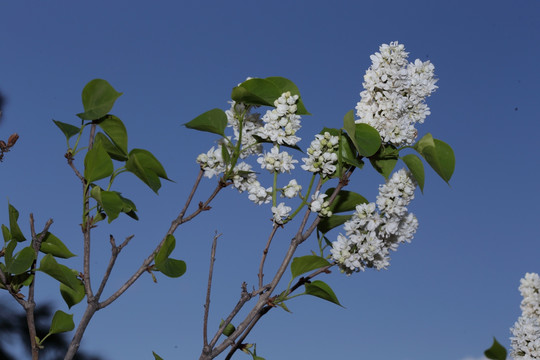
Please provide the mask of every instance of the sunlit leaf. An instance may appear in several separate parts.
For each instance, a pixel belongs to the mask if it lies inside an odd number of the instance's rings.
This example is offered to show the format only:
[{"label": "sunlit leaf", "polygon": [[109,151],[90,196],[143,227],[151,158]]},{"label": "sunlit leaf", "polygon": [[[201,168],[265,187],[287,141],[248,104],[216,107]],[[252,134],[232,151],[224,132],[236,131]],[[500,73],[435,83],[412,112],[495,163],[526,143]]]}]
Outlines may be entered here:
[{"label": "sunlit leaf", "polygon": [[419,186],[421,191],[423,192],[424,183],[425,179],[424,167],[422,162],[419,157],[413,154],[409,154],[402,157],[402,161],[403,160],[414,177]]},{"label": "sunlit leaf", "polygon": [[376,154],[370,157],[370,162],[376,171],[377,171],[386,178],[387,180],[394,169],[399,157],[399,153],[396,148],[391,145],[386,145],[381,147],[380,147]]},{"label": "sunlit leaf", "polygon": [[361,123],[359,124],[355,124],[354,138],[350,138],[352,139],[354,144],[360,155],[367,157],[374,155],[378,150],[381,145],[381,139],[378,131],[369,125],[367,124]]},{"label": "sunlit leaf", "polygon": [[70,252],[70,251],[63,242],[54,235],[49,232],[47,232],[43,239],[41,244],[40,251],[46,254],[50,254],[55,257],[62,258],[70,258],[77,255]]},{"label": "sunlit leaf", "polygon": [[297,104],[297,109],[296,114],[301,115],[311,115],[306,109],[299,91],[298,87],[290,80],[286,78],[280,77],[268,77],[264,79],[271,82],[278,87],[282,94],[288,91],[293,95],[298,95],[299,97]]},{"label": "sunlit leaf", "polygon": [[79,287],[80,281],[76,276],[73,270],[62,264],[58,264],[54,258],[51,254],[47,254],[40,262],[40,266],[37,270],[45,273],[62,283],[71,288],[72,290],[77,291]]},{"label": "sunlit leaf", "polygon": [[49,334],[53,334],[65,332],[73,330],[75,326],[73,320],[73,314],[68,314],[60,310],[55,312],[52,320],[49,332]]},{"label": "sunlit leaf", "polygon": [[21,274],[29,270],[32,264],[35,259],[35,253],[32,247],[29,246],[24,248],[19,252],[13,256],[13,259],[7,267],[6,271],[11,274],[16,275]]},{"label": "sunlit leaf", "polygon": [[10,229],[11,239],[15,239],[16,241],[21,242],[26,240],[24,236],[17,223],[18,217],[19,217],[19,213],[15,207],[8,203],[8,207],[9,219]]},{"label": "sunlit leaf", "polygon": [[440,140],[433,138],[431,134],[428,133],[415,144],[414,147],[424,158],[433,169],[442,179],[448,183],[453,174],[455,166],[455,159],[453,150],[449,145]]},{"label": "sunlit leaf", "polygon": [[161,185],[159,178],[170,180],[161,164],[149,151],[141,149],[134,149],[130,151],[125,167],[127,170],[133,173],[155,192],[157,193]]},{"label": "sunlit leaf", "polygon": [[94,145],[94,147],[88,151],[85,157],[84,162],[84,175],[85,179],[89,182],[93,182],[107,177],[111,175],[114,171],[114,167],[111,158],[100,143]]},{"label": "sunlit leaf", "polygon": [[58,128],[62,131],[68,141],[72,137],[80,132],[80,128],[70,124],[61,122],[59,121],[53,120],[53,121]]},{"label": "sunlit leaf", "polygon": [[274,106],[274,101],[282,95],[281,90],[271,81],[263,79],[255,78],[244,81],[244,82],[232,89],[231,99],[239,103],[244,103],[250,105],[257,105]]},{"label": "sunlit leaf", "polygon": [[117,117],[113,115],[107,115],[106,117],[98,122],[97,123],[109,137],[116,147],[122,151],[126,156],[128,152],[128,141],[127,132],[125,126],[121,120]]},{"label": "sunlit leaf", "polygon": [[318,297],[338,305],[342,306],[338,300],[335,294],[331,288],[327,284],[319,280],[317,280],[310,283],[306,283],[305,286],[306,290],[306,294]]},{"label": "sunlit leaf", "polygon": [[[84,299],[85,295],[85,290],[83,282],[78,278],[78,283],[75,290],[61,283],[60,284],[60,289],[61,295],[64,300],[68,306],[70,308],[75,305],[79,303]],[[76,275],[76,271],[73,269],[74,274]]]},{"label": "sunlit leaf", "polygon": [[294,278],[307,272],[321,268],[331,264],[325,259],[319,256],[311,255],[299,257],[294,258],[291,265],[291,269],[292,277]]},{"label": "sunlit leaf", "polygon": [[100,79],[94,79],[85,86],[82,92],[82,100],[85,112],[76,115],[85,120],[94,120],[99,119],[107,114],[112,108],[117,99],[122,93],[117,92],[106,80]]}]

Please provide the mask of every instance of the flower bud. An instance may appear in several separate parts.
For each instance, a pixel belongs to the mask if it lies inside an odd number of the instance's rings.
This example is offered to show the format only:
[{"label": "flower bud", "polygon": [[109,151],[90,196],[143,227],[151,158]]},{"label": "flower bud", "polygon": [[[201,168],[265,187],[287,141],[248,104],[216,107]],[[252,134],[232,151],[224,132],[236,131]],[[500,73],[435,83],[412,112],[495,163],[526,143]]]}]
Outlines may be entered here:
[{"label": "flower bud", "polygon": [[18,134],[16,132],[9,137],[7,146],[10,147],[14,146],[17,141],[19,138]]}]

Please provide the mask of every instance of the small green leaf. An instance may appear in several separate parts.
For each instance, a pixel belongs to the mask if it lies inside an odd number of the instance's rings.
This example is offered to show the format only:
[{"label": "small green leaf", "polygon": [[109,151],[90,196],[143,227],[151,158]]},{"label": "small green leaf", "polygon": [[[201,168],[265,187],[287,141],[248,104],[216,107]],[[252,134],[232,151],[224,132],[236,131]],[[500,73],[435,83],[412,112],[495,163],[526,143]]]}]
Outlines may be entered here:
[{"label": "small green leaf", "polygon": [[154,356],[154,360],[163,360],[163,358],[158,355],[154,352],[152,352],[153,356]]},{"label": "small green leaf", "polygon": [[453,150],[449,145],[440,140],[433,138],[431,134],[428,133],[413,146],[424,158],[433,169],[444,181],[448,183],[453,174],[455,166],[455,159]]},{"label": "small green leaf", "polygon": [[29,246],[24,248],[14,256],[12,261],[7,267],[6,271],[11,274],[16,275],[21,274],[29,270],[32,264],[35,259],[35,253],[32,247]]},{"label": "small green leaf", "polygon": [[161,248],[156,255],[155,260],[155,269],[161,272],[166,276],[175,278],[183,275],[186,271],[186,266],[185,262],[180,260],[169,258],[170,254],[171,254],[175,247],[176,242],[174,236],[170,235],[167,235],[164,245]]},{"label": "small green leaf", "polygon": [[75,326],[73,320],[73,314],[68,314],[60,310],[55,312],[52,320],[49,332],[49,334],[53,334],[65,332],[73,330]]},{"label": "small green leaf", "polygon": [[[79,303],[84,299],[85,295],[85,290],[83,282],[77,278],[78,282],[76,289],[72,289],[60,282],[60,289],[61,295],[64,300],[68,306],[70,308],[75,305]],[[77,271],[73,270],[74,275],[77,275]]]},{"label": "small green leaf", "polygon": [[225,136],[224,131],[227,125],[227,117],[224,111],[220,109],[215,108],[204,113],[198,116],[194,119],[189,122],[183,125],[188,128],[201,131],[213,133],[223,136]]},{"label": "small green leaf", "polygon": [[[227,337],[231,335],[236,329],[234,325],[231,323],[229,323],[225,328],[223,332],[223,335],[227,336]],[[224,322],[223,318],[220,323],[220,328],[223,324]]]},{"label": "small green leaf", "polygon": [[[334,213],[339,213],[354,210],[358,204],[362,204],[370,202],[359,194],[351,191],[341,190],[337,195],[334,200],[330,206],[330,210]],[[335,190],[335,188],[329,188],[325,193],[329,198]]]},{"label": "small green leaf", "polygon": [[111,158],[118,161],[125,161],[128,159],[127,154],[122,151],[107,138],[107,136],[100,132],[96,134],[95,139],[94,145],[97,146],[101,145]]},{"label": "small green leaf", "polygon": [[31,283],[33,279],[33,275],[29,272],[25,272],[11,277],[10,285],[15,292],[17,292],[24,286],[29,286]]},{"label": "small green leaf", "polygon": [[331,264],[325,259],[319,256],[311,255],[299,257],[294,258],[291,265],[291,269],[292,277],[294,278],[307,272],[321,268]]},{"label": "small green leaf", "polygon": [[319,280],[317,280],[310,283],[306,283],[305,286],[306,290],[306,294],[318,297],[336,304],[342,306],[338,300],[335,294],[331,288],[327,284]]},{"label": "small green leaf", "polygon": [[58,264],[54,258],[51,254],[47,254],[40,262],[40,268],[37,270],[45,273],[72,289],[72,290],[77,291],[80,284],[80,280],[76,276],[74,271],[66,266],[61,264]]},{"label": "small green leaf", "polygon": [[280,77],[268,77],[264,79],[271,82],[278,87],[281,92],[280,96],[284,93],[288,91],[293,95],[298,95],[299,97],[297,104],[297,109],[296,114],[301,115],[311,115],[307,110],[304,105],[298,88],[292,81],[286,78]]},{"label": "small green leaf", "polygon": [[321,221],[318,223],[317,228],[320,232],[325,233],[343,224],[353,216],[351,215],[332,215],[331,217],[327,218],[321,218]]},{"label": "small green leaf", "polygon": [[76,114],[83,120],[94,120],[99,119],[106,115],[112,108],[117,99],[122,93],[117,92],[107,81],[100,79],[94,79],[85,86],[82,92],[82,100],[85,112],[84,113]]},{"label": "small green leaf", "polygon": [[1,226],[2,230],[2,233],[4,241],[5,244],[11,240],[11,234],[8,228],[4,225]]},{"label": "small green leaf", "polygon": [[[256,135],[252,135],[252,136],[257,142],[258,143],[273,143],[273,141],[268,139],[264,139]],[[298,151],[303,152],[301,148],[297,145],[295,145],[281,144],[280,147],[285,147],[297,150]]]},{"label": "small green leaf", "polygon": [[495,339],[497,338],[493,338],[493,345],[488,349],[484,352],[484,354],[487,358],[495,360],[505,360],[507,356],[507,350]]},{"label": "small green leaf", "polygon": [[117,117],[113,115],[107,115],[106,117],[98,122],[97,123],[109,137],[116,146],[127,156],[128,150],[128,143],[127,132],[125,126],[121,120]]},{"label": "small green leaf", "polygon": [[62,241],[55,236],[49,232],[47,232],[43,239],[41,244],[40,251],[46,254],[50,254],[54,256],[54,257],[65,258],[65,259],[70,258],[76,256],[75,254],[71,253]]},{"label": "small green leaf", "polygon": [[124,204],[118,192],[112,191],[101,191],[101,204],[104,210],[108,217],[108,223],[111,223],[115,219],[116,219],[123,208]]},{"label": "small green leaf", "polygon": [[276,305],[280,307],[287,312],[292,313],[286,305],[285,302],[280,302],[275,304]]},{"label": "small green leaf", "polygon": [[424,183],[425,179],[424,167],[422,162],[419,157],[413,154],[409,154],[400,158],[403,160],[414,177],[419,186],[421,191],[423,192]]},{"label": "small green leaf", "polygon": [[271,81],[265,79],[254,78],[245,81],[232,90],[231,98],[238,103],[242,103],[250,105],[257,105],[274,106],[274,101],[279,98],[282,94],[281,90]]},{"label": "small green leaf", "polygon": [[367,124],[361,123],[359,124],[355,124],[354,138],[350,138],[352,139],[355,146],[358,151],[362,156],[369,157],[373,155],[377,152],[381,145],[381,139],[380,135],[377,130]]},{"label": "small green leaf", "polygon": [[10,227],[11,239],[15,239],[16,241],[21,242],[26,240],[24,236],[17,223],[18,217],[19,217],[19,213],[15,207],[8,203],[9,221]]},{"label": "small green leaf", "polygon": [[355,111],[351,110],[345,114],[343,123],[345,123],[343,127],[347,133],[350,139],[355,139],[356,126],[354,116],[354,112]]},{"label": "small green leaf", "polygon": [[396,164],[399,157],[399,153],[394,146],[390,145],[381,146],[378,152],[371,157],[370,156],[370,161],[375,170],[385,177],[387,180],[394,169]]},{"label": "small green leaf", "polygon": [[141,149],[134,149],[130,151],[125,167],[127,170],[133,173],[155,192],[157,192],[161,186],[160,178],[170,180],[161,164],[149,151]]},{"label": "small green leaf", "polygon": [[80,132],[80,128],[70,124],[61,122],[59,121],[53,120],[53,121],[58,128],[62,131],[65,136],[67,141],[72,137]]},{"label": "small green leaf", "polygon": [[107,177],[111,175],[114,171],[114,167],[111,158],[100,143],[94,145],[94,147],[90,150],[87,153],[84,160],[84,176],[86,180],[90,183]]},{"label": "small green leaf", "polygon": [[12,262],[13,262],[13,252],[15,249],[17,245],[17,241],[14,239],[10,240],[5,248],[5,250],[4,255],[6,268],[10,267]]}]

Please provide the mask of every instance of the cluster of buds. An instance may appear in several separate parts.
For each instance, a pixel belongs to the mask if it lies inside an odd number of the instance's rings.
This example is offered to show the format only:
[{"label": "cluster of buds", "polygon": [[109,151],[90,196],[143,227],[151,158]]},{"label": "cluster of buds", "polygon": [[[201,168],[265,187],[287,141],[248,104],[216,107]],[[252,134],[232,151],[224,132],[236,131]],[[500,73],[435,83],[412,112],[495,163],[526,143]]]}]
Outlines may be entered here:
[{"label": "cluster of buds", "polygon": [[8,139],[7,144],[4,140],[0,140],[0,161],[2,161],[4,156],[4,153],[11,151],[10,150],[15,144],[19,138],[18,134],[14,132]]}]

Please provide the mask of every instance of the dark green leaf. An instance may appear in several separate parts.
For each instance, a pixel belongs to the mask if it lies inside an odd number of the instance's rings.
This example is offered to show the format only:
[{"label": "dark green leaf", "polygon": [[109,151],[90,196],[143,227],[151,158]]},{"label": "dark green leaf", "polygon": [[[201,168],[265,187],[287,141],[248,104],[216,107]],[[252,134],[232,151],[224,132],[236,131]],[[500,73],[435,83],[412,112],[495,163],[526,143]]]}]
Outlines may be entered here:
[{"label": "dark green leaf", "polygon": [[66,266],[61,264],[58,264],[54,258],[51,254],[47,254],[40,262],[40,268],[36,269],[45,273],[62,283],[71,288],[72,290],[77,291],[79,287],[80,281],[76,276],[74,271]]},{"label": "dark green leaf", "polygon": [[32,264],[35,259],[35,253],[32,247],[29,246],[24,248],[14,256],[12,261],[7,267],[6,271],[11,274],[16,275],[21,274],[29,270]]},{"label": "dark green leaf", "polygon": [[106,115],[112,108],[117,99],[122,93],[117,92],[107,81],[100,79],[94,79],[85,86],[82,92],[82,100],[85,112],[76,115],[85,120],[96,120]]},{"label": "dark green leaf", "polygon": [[297,104],[297,110],[296,114],[301,115],[311,115],[307,110],[304,105],[298,88],[291,80],[281,77],[268,77],[264,80],[267,80],[271,82],[279,88],[282,94],[288,91],[293,95],[298,95],[299,97]]},{"label": "dark green leaf", "polygon": [[431,134],[428,133],[413,146],[424,158],[437,174],[447,183],[451,179],[455,166],[455,157],[452,148],[447,144],[440,140],[433,138]]},{"label": "dark green leaf", "polygon": [[176,278],[182,276],[186,271],[187,267],[185,261],[169,258],[163,262],[159,264],[160,265],[155,268],[165,275],[172,278]]},{"label": "dark green leaf", "polygon": [[305,286],[306,290],[306,294],[318,297],[336,304],[342,306],[338,300],[335,294],[331,288],[327,284],[319,280],[317,280],[310,283],[306,283]]},{"label": "dark green leaf", "polygon": [[73,330],[75,326],[73,320],[73,314],[68,314],[60,310],[55,312],[53,317],[49,332],[49,334],[53,334],[65,332]]},{"label": "dark green leaf", "polygon": [[364,162],[358,158],[356,150],[352,141],[347,135],[343,134],[340,137],[341,158],[344,163],[354,166],[360,169],[363,168]]},{"label": "dark green leaf", "polygon": [[402,161],[403,160],[414,177],[419,186],[421,191],[423,192],[424,182],[425,178],[423,162],[415,154],[409,154],[402,157]]},{"label": "dark green leaf", "polygon": [[17,292],[24,286],[29,286],[31,283],[33,279],[33,275],[29,272],[25,272],[12,277],[11,278],[10,285],[15,292]]},{"label": "dark green leaf", "polygon": [[111,158],[100,143],[94,145],[94,147],[88,151],[85,157],[84,162],[85,169],[84,170],[84,176],[86,180],[90,183],[107,177],[111,175],[114,171],[114,167]]},{"label": "dark green leaf", "polygon": [[265,79],[254,78],[245,81],[232,90],[231,98],[238,103],[244,103],[250,105],[259,105],[274,106],[274,101],[279,98],[282,94],[281,90],[271,81]]},{"label": "dark green leaf", "polygon": [[48,231],[41,244],[40,251],[46,254],[50,254],[55,257],[64,258],[70,258],[74,256],[65,245],[62,241]]},{"label": "dark green leaf", "polygon": [[[225,328],[222,335],[229,336],[236,330],[235,326],[231,323],[229,323]],[[220,323],[220,327],[223,326],[224,322],[223,318]]]},{"label": "dark green leaf", "polygon": [[8,228],[4,225],[1,226],[2,230],[2,233],[4,241],[5,244],[11,240],[11,234]]},{"label": "dark green leaf", "polygon": [[17,222],[19,215],[18,211],[10,204],[8,204],[9,219],[10,229],[11,239],[15,239],[16,241],[21,242],[26,240],[24,236],[17,223]]},{"label": "dark green leaf", "polygon": [[126,165],[126,169],[134,174],[153,190],[156,194],[161,186],[160,178],[169,180],[165,171],[161,164],[149,151],[141,149],[134,149],[130,151]]},{"label": "dark green leaf", "polygon": [[311,255],[299,257],[294,258],[291,265],[291,269],[292,277],[294,278],[307,272],[321,268],[331,264],[325,259],[319,256]]},{"label": "dark green leaf", "polygon": [[111,223],[115,219],[116,219],[123,208],[124,204],[118,192],[110,191],[101,191],[101,204],[104,210],[108,217],[108,223]]},{"label": "dark green leaf", "polygon": [[377,152],[381,145],[381,140],[380,135],[377,130],[367,124],[361,123],[359,124],[355,124],[354,138],[351,138],[355,146],[358,151],[362,156],[369,157],[373,155]]},{"label": "dark green leaf", "polygon": [[[330,210],[334,213],[339,213],[354,210],[358,204],[362,204],[370,202],[359,194],[350,191],[342,190],[337,194],[334,200],[330,206]],[[325,193],[329,198],[335,190],[335,188],[329,188]]]},{"label": "dark green leaf", "polygon": [[484,354],[487,358],[495,360],[505,360],[507,356],[507,352],[505,348],[494,338],[493,341],[493,345],[488,349],[484,352]]},{"label": "dark green leaf", "polygon": [[387,179],[388,179],[394,168],[396,164],[399,157],[399,153],[396,148],[391,145],[386,145],[381,147],[377,153],[370,158],[370,162],[375,169],[377,171]]},{"label": "dark green leaf", "polygon": [[17,241],[14,239],[10,241],[9,241],[6,247],[5,248],[4,256],[5,260],[5,263],[6,267],[10,267],[12,262],[13,262],[13,252],[15,249],[17,245]]},{"label": "dark green leaf", "polygon": [[[252,136],[256,141],[257,139],[257,143],[273,143],[272,141],[267,139],[263,139],[260,137],[256,135],[252,135]],[[281,144],[280,147],[285,147],[297,150],[298,151],[303,152],[301,148],[297,145],[295,145]]]},{"label": "dark green leaf", "polygon": [[153,356],[154,356],[154,360],[163,360],[163,358],[158,355],[154,352],[152,352]]},{"label": "dark green leaf", "polygon": [[125,126],[121,120],[117,117],[113,115],[108,115],[102,120],[97,123],[109,137],[117,148],[121,150],[126,156],[128,152],[128,143],[127,132]]},{"label": "dark green leaf", "polygon": [[80,132],[80,128],[67,123],[64,123],[59,121],[53,120],[53,121],[58,128],[62,131],[68,141],[72,137]]},{"label": "dark green leaf", "polygon": [[107,136],[100,132],[96,134],[95,139],[94,146],[102,146],[104,150],[108,153],[111,158],[118,161],[126,161],[128,158],[126,154],[115,145],[111,142]]},{"label": "dark green leaf", "polygon": [[[64,300],[68,306],[69,309],[83,300],[85,296],[85,290],[83,282],[77,278],[78,282],[75,290],[67,286],[60,282],[60,289],[61,295]],[[73,269],[74,275],[76,275],[76,271]]]},{"label": "dark green leaf", "polygon": [[343,127],[347,133],[350,139],[355,139],[356,126],[354,117],[354,113],[353,110],[351,110],[345,114],[343,123],[345,123]]},{"label": "dark green leaf", "polygon": [[320,232],[325,233],[326,233],[332,229],[341,225],[351,218],[353,216],[351,215],[332,215],[331,217],[327,218],[321,218],[321,221],[318,223],[317,228]]},{"label": "dark green leaf", "polygon": [[189,122],[184,124],[188,128],[206,132],[215,133],[219,135],[225,136],[224,131],[227,125],[227,117],[224,111],[216,108],[208,111],[200,115],[194,119]]}]

